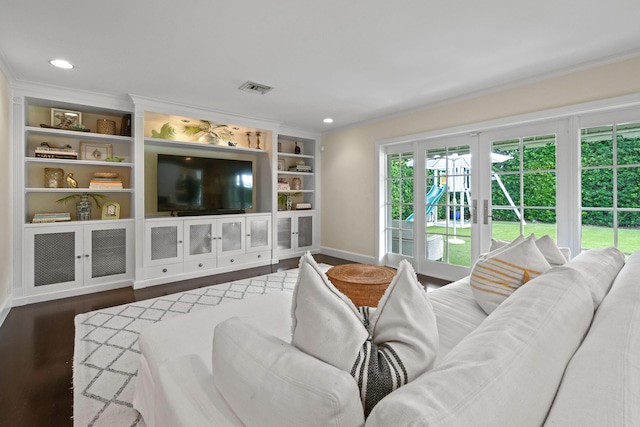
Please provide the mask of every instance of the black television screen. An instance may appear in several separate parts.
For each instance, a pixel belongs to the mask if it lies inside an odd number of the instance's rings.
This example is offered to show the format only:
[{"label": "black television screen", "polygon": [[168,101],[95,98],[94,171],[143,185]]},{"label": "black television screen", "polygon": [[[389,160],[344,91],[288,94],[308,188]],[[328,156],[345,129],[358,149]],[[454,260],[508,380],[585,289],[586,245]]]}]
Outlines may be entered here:
[{"label": "black television screen", "polygon": [[157,178],[158,211],[172,211],[177,213],[196,214],[221,213],[231,211],[242,211],[252,208],[253,192],[253,174],[251,161],[158,154],[157,161]]}]

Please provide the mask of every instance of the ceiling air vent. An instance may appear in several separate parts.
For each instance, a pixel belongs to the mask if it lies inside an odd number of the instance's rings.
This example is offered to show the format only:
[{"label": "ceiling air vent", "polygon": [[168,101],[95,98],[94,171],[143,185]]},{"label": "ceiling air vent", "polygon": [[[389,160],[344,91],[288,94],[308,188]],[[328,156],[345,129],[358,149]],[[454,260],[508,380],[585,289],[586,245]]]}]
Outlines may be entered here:
[{"label": "ceiling air vent", "polygon": [[240,90],[252,93],[263,95],[273,89],[272,87],[249,81],[248,81],[238,88],[240,89]]}]

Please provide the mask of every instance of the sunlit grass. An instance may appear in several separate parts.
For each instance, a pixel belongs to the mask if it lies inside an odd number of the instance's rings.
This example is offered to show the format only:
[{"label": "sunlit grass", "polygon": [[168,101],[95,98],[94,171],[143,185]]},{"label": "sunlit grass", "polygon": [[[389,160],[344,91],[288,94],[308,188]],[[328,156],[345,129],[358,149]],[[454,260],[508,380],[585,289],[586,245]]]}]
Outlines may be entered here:
[{"label": "sunlit grass", "polygon": [[[612,228],[591,226],[582,226],[582,249],[594,249],[614,246],[614,234]],[[640,229],[626,229],[618,229],[618,238],[617,247],[623,252],[627,254],[640,250]],[[470,242],[465,238],[465,244],[449,244],[449,263],[464,266],[471,266],[470,251]],[[512,240],[520,234],[519,223],[494,221],[492,225],[492,238],[502,240]],[[526,223],[525,228],[525,237],[533,233],[538,237],[548,235],[556,240],[556,225],[544,223]],[[429,226],[428,233],[446,233],[445,227]],[[456,229],[456,236],[470,236],[470,228]]]}]

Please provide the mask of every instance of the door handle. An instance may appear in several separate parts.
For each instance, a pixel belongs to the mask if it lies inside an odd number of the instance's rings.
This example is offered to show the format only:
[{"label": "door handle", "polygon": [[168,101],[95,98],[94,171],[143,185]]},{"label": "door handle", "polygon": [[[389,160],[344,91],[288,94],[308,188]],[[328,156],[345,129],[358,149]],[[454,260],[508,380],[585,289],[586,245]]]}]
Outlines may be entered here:
[{"label": "door handle", "polygon": [[483,200],[483,216],[484,224],[487,225],[488,223],[489,218],[493,217],[490,214],[489,216],[489,211],[488,200],[484,199],[486,200]]},{"label": "door handle", "polygon": [[472,203],[472,222],[473,224],[477,224],[477,199],[474,199]]}]

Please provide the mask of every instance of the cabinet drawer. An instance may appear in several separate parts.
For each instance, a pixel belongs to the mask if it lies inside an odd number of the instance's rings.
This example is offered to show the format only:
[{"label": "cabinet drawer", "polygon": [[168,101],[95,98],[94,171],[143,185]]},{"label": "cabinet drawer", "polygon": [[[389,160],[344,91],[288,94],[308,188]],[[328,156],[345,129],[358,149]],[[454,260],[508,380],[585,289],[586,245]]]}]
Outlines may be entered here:
[{"label": "cabinet drawer", "polygon": [[212,269],[216,268],[216,261],[215,257],[210,259],[206,259],[195,261],[189,261],[184,263],[184,272],[187,273],[204,270]]},{"label": "cabinet drawer", "polygon": [[260,252],[256,252],[243,254],[235,256],[227,256],[218,258],[218,267],[223,267],[253,263],[263,261],[268,261],[271,256],[271,251],[262,251]]},{"label": "cabinet drawer", "polygon": [[179,264],[169,264],[162,266],[149,267],[145,268],[145,279],[150,279],[163,277],[167,277],[183,273],[183,266],[180,262]]}]

